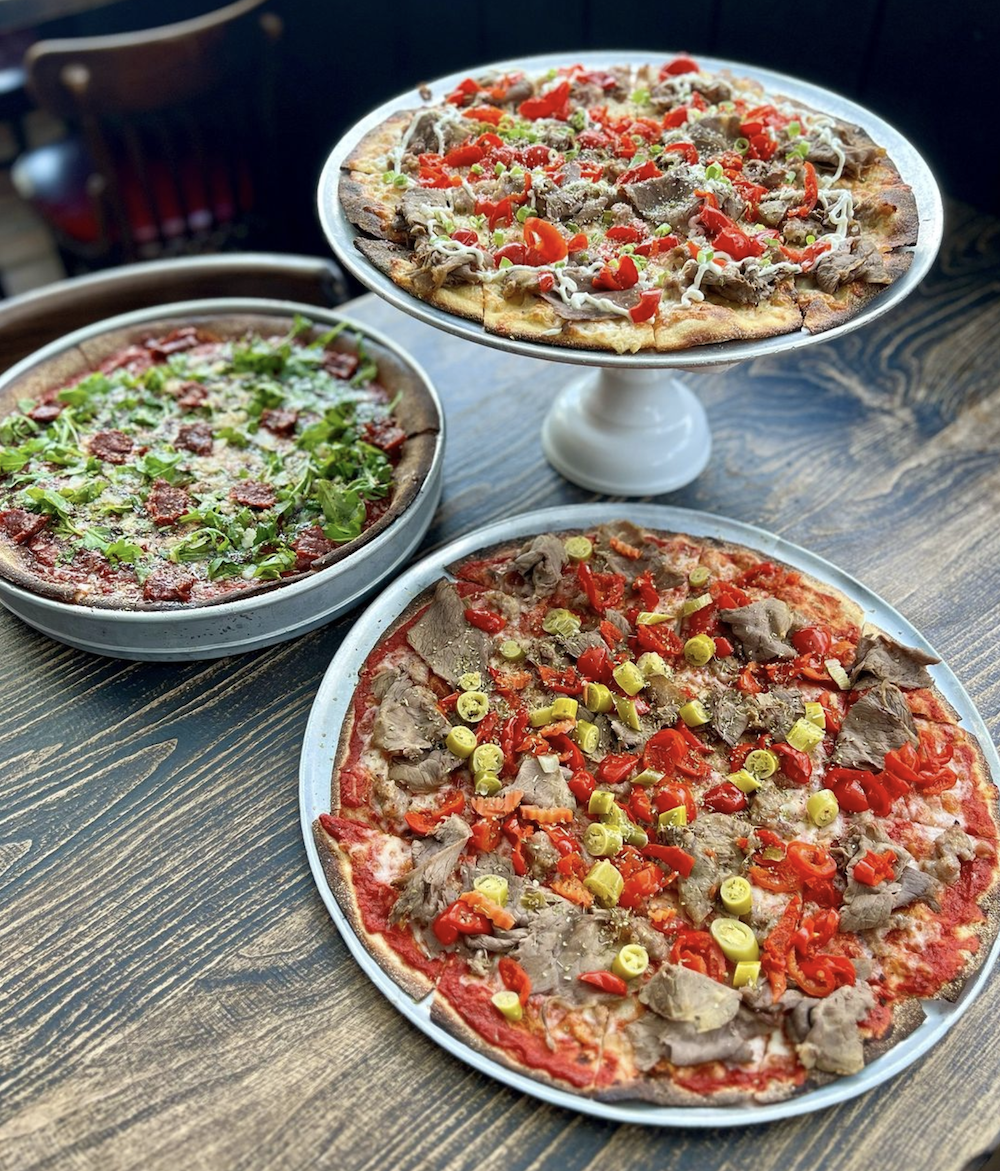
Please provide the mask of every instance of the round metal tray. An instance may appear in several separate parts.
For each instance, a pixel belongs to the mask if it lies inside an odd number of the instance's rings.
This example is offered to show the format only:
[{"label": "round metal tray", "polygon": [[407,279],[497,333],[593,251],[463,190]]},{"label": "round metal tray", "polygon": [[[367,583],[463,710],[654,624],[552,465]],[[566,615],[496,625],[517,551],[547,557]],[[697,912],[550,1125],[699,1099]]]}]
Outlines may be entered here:
[{"label": "round metal tray", "polygon": [[768,93],[794,99],[833,117],[862,125],[888,152],[915,195],[919,217],[919,236],[908,271],[852,318],[821,334],[800,332],[754,341],[728,341],[672,353],[646,352],[623,354],[575,349],[503,337],[412,296],[369,263],[353,244],[360,231],[349,221],[338,200],[338,186],[342,167],[359,140],[395,112],[438,102],[465,77],[495,69],[498,73],[521,70],[535,74],[576,63],[597,68],[617,64],[659,64],[670,54],[628,51],[539,56],[496,63],[448,75],[384,103],[346,132],[328,156],[318,187],[319,218],[331,247],[346,268],[390,304],[434,326],[466,339],[515,354],[598,369],[562,391],[543,427],[543,444],[547,458],[562,475],[591,490],[628,495],[644,495],[671,491],[696,478],[708,461],[711,445],[705,410],[688,387],[669,375],[653,376],[652,370],[712,371],[749,359],[790,352],[843,335],[882,316],[913,291],[926,274],[939,249],[943,230],[943,211],[939,189],[925,160],[902,134],[869,110],[828,90],[779,73],[736,62],[698,55],[706,71],[724,70],[759,81]]},{"label": "round metal tray", "polygon": [[[586,527],[620,518],[623,505],[611,503],[555,508],[528,513],[481,528],[433,553],[401,576],[366,610],[331,663],[312,708],[301,755],[299,792],[301,827],[310,867],[320,894],[343,939],[366,975],[403,1015],[449,1053],[510,1087],[553,1104],[614,1121],[688,1128],[742,1126],[805,1114],[851,1099],[901,1072],[941,1040],[987,983],[1000,952],[1000,936],[956,1003],[924,1001],[926,1019],[914,1032],[858,1073],[778,1103],[737,1107],[659,1107],[640,1102],[606,1103],[585,1098],[529,1078],[471,1049],[430,1019],[430,996],[416,1004],[381,969],[357,937],[328,885],[311,830],[318,814],[330,811],[331,777],[341,726],[348,712],[359,671],[379,638],[413,599],[444,575],[446,566],[495,544],[548,531]],[[756,527],[703,512],[651,505],[630,505],[628,517],[647,528],[681,532],[744,544],[800,569],[842,591],[863,608],[866,618],[901,640],[932,653],[933,649],[902,615],[858,581],[819,556]],[[949,668],[943,663],[929,668],[937,686],[985,752],[995,784],[1000,782],[1000,761],[979,712]]]},{"label": "round metal tray", "polygon": [[410,559],[430,525],[440,497],[444,443],[444,419],[438,395],[426,373],[405,351],[379,332],[328,309],[285,301],[242,298],[188,301],[149,308],[108,319],[71,333],[35,352],[0,377],[0,396],[40,366],[106,333],[178,318],[197,319],[200,323],[246,313],[290,320],[297,314],[326,325],[346,322],[350,330],[369,342],[389,393],[404,378],[428,395],[437,416],[437,435],[428,473],[409,506],[378,535],[360,544],[354,552],[324,569],[266,592],[211,605],[166,611],[131,611],[91,607],[45,598],[0,578],[0,603],[40,632],[78,649],[119,658],[153,661],[190,661],[252,651],[292,638],[326,623],[357,604]]}]

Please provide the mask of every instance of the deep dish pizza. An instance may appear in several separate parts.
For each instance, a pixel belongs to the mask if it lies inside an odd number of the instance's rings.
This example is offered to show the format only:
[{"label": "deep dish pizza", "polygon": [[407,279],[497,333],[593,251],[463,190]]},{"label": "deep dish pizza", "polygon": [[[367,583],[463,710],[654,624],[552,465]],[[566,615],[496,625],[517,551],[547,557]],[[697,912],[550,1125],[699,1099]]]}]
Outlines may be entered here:
[{"label": "deep dish pizza", "polygon": [[179,324],[173,320],[108,332],[31,371],[6,388],[0,424],[0,575],[42,596],[100,607],[153,609],[210,604],[275,588],[322,570],[383,529],[412,499],[426,467],[427,451],[419,432],[428,429],[428,412],[417,391],[395,395],[385,386],[371,347],[342,323],[326,330],[302,318],[232,315]]},{"label": "deep dish pizza", "polygon": [[678,1104],[774,1101],[833,1077],[853,1074],[919,1026],[923,999],[953,999],[987,953],[997,925],[997,794],[978,746],[937,691],[927,668],[938,660],[865,624],[859,608],[838,591],[746,548],[678,534],[649,532],[623,521],[582,532],[543,534],[465,561],[413,603],[367,657],[342,733],[333,780],[331,811],[314,828],[330,884],[359,937],[389,975],[416,999],[433,990],[433,1017],[471,1046],[532,1077],[589,1096]]},{"label": "deep dish pizza", "polygon": [[908,268],[919,225],[914,196],[885,151],[859,126],[846,124],[746,79],[704,71],[688,56],[657,66],[614,66],[601,70],[575,65],[536,76],[523,71],[469,76],[439,102],[395,113],[357,143],[344,164],[339,197],[349,219],[363,231],[355,244],[373,264],[410,293],[496,333],[558,345],[626,351],[672,351],[720,341],[762,338],[804,329],[815,334],[847,320]]}]

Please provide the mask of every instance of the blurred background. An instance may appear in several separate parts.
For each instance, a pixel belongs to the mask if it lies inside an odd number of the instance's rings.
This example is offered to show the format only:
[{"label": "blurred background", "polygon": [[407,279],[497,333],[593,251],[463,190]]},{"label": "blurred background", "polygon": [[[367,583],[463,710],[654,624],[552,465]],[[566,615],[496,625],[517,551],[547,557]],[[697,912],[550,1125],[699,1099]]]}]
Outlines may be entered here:
[{"label": "blurred background", "polygon": [[[929,0],[874,0],[868,3],[776,0],[757,6],[726,0],[651,5],[630,0],[585,0],[552,8],[405,0],[378,7],[330,0],[246,0],[223,7],[208,0],[0,0],[0,284],[5,297],[75,274],[155,257],[253,248],[326,257],[328,251],[315,214],[315,190],[322,163],[340,135],[375,105],[430,78],[507,58],[553,51],[618,49],[691,53],[730,58],[793,74],[856,99],[901,129],[930,161],[946,195],[994,214],[1000,213],[1000,151],[987,127],[986,87],[1000,44],[1000,4],[971,0],[948,15]],[[172,36],[162,29],[186,21]]]}]

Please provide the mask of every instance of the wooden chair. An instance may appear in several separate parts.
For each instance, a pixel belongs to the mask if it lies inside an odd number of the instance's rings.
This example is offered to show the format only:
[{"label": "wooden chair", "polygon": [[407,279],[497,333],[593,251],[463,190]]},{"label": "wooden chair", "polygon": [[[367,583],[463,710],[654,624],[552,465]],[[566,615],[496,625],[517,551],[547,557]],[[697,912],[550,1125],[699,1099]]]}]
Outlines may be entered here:
[{"label": "wooden chair", "polygon": [[62,281],[5,301],[0,306],[0,373],[48,342],[101,319],[134,309],[190,299],[228,297],[266,297],[328,307],[341,303],[347,295],[343,274],[333,260],[278,254],[250,253],[153,261]]},{"label": "wooden chair", "polygon": [[13,171],[15,186],[48,219],[71,271],[156,257],[254,246],[255,240],[273,246],[264,231],[276,217],[272,181],[279,172],[272,110],[276,45],[283,31],[279,17],[262,10],[266,0],[240,0],[206,16],[136,33],[37,42],[24,58],[30,87],[39,105],[76,129],[73,139],[22,155]]}]

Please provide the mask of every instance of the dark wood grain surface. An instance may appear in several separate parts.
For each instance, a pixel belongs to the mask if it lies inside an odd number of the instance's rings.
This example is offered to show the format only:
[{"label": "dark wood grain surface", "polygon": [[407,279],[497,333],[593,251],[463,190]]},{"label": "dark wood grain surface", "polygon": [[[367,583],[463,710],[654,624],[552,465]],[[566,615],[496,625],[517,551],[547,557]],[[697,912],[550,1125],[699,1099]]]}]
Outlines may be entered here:
[{"label": "dark wood grain surface", "polygon": [[[351,635],[352,616],[275,649],[202,664],[137,664],[94,657],[55,644],[3,611],[0,626],[0,1163],[2,1171],[101,1169],[481,1169],[778,1169],[911,1167],[936,1171],[975,1167],[1000,1130],[1000,978],[995,977],[939,1046],[895,1079],[837,1108],[767,1126],[713,1131],[655,1131],[597,1121],[519,1095],[459,1063],[403,1020],[360,972],[327,916],[308,870],[298,825],[297,759],[311,703],[332,653]],[[755,361],[722,374],[691,376],[707,408],[716,445],[710,466],[694,484],[659,501],[704,509],[763,526],[826,556],[892,602],[935,644],[975,700],[995,740],[1000,724],[1000,381],[1000,222],[951,204],[944,251],[931,276],[908,301],[870,327],[795,355]],[[348,308],[412,350],[440,387],[449,429],[443,498],[424,551],[482,524],[526,509],[599,499],[563,481],[542,459],[538,429],[555,392],[574,368],[511,356],[443,335],[368,296]]]}]

